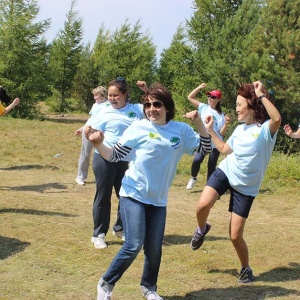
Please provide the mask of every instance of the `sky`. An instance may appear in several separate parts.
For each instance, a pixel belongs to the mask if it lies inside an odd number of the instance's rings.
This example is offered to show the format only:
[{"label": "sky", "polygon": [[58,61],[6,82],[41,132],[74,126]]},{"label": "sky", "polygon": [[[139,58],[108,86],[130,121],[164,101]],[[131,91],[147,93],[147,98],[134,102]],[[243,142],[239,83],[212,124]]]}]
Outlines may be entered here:
[{"label": "sky", "polygon": [[[104,27],[112,32],[121,27],[127,19],[131,25],[135,25],[139,19],[142,33],[148,33],[157,49],[158,56],[161,54],[162,50],[168,48],[177,29],[180,24],[185,24],[185,20],[189,20],[194,12],[193,9],[193,0],[112,0],[77,0],[75,9],[83,20],[83,43],[91,42],[92,46],[95,41],[100,27],[104,23]],[[37,17],[38,21],[51,18],[51,26],[45,35],[46,39],[51,42],[61,28],[62,30],[66,19],[66,15],[70,9],[71,4],[71,0],[37,0],[40,11]]]}]

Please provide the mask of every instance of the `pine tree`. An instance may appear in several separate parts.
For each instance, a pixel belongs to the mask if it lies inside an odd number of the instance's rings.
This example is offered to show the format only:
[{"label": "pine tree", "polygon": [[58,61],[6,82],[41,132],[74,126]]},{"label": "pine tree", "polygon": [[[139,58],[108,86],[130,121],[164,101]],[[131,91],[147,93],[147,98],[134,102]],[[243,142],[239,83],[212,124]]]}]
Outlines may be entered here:
[{"label": "pine tree", "polygon": [[10,114],[26,118],[32,118],[37,116],[38,111],[36,107],[36,103],[47,91],[48,76],[47,71],[47,56],[48,48],[43,35],[50,25],[50,20],[33,23],[39,11],[36,0],[2,0],[0,3],[0,55],[1,59],[0,68],[0,82],[6,89],[12,98],[17,97],[21,98],[21,104]]},{"label": "pine tree", "polygon": [[66,16],[66,20],[64,24],[64,28],[59,31],[58,35],[54,40],[51,47],[50,58],[50,64],[49,64],[52,76],[53,89],[56,90],[53,97],[55,97],[54,102],[56,102],[55,108],[57,111],[64,112],[68,110],[69,106],[68,100],[71,95],[73,81],[76,75],[79,65],[83,45],[81,44],[83,31],[82,28],[82,18],[78,17],[78,13],[75,9],[76,4],[76,0],[72,0],[70,9]]},{"label": "pine tree", "polygon": [[139,20],[131,29],[131,25],[126,19],[125,23],[108,37],[104,30],[100,30],[94,49],[94,60],[98,69],[98,80],[101,85],[106,84],[112,80],[120,76],[125,78],[131,89],[130,92],[130,97],[132,101],[139,101],[141,93],[134,83],[138,80],[144,80],[148,83],[151,83],[154,79],[156,67],[156,50],[151,39],[147,33],[142,33],[142,29]]}]

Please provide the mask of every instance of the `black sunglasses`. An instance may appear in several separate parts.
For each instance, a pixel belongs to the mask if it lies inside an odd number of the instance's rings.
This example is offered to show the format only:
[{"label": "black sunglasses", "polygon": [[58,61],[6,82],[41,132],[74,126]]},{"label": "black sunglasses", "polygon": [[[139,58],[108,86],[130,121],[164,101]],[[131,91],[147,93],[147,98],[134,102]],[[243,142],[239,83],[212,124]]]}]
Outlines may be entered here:
[{"label": "black sunglasses", "polygon": [[216,96],[208,95],[208,98],[214,99],[218,99],[217,98]]},{"label": "black sunglasses", "polygon": [[148,101],[143,104],[144,109],[150,109],[151,105],[153,105],[153,107],[159,109],[163,106],[165,105],[160,101],[148,102],[150,101]]}]

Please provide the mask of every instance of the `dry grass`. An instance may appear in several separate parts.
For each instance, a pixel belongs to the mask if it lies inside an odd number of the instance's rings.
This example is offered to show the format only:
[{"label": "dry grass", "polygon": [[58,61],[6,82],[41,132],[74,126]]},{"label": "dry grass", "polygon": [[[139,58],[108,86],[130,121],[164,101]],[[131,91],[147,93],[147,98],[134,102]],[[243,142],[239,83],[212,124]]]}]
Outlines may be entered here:
[{"label": "dry grass", "polygon": [[[77,163],[81,141],[73,136],[74,131],[84,123],[80,119],[62,122],[58,119],[43,122],[0,118],[2,160],[0,166],[1,181],[0,212],[0,299],[95,299],[97,281],[121,246],[120,240],[109,233],[107,237],[109,248],[102,250],[96,250],[91,243],[92,225],[91,211],[94,193],[94,181],[91,169],[86,186],[80,187],[74,181],[77,170]],[[246,286],[236,284],[239,262],[227,234],[229,215],[227,211],[228,195],[222,198],[213,209],[209,220],[212,224],[212,229],[202,248],[197,251],[192,251],[189,246],[191,235],[196,225],[195,214],[195,206],[204,183],[205,174],[202,174],[195,189],[189,193],[185,187],[189,177],[186,171],[177,176],[170,192],[167,223],[159,282],[159,293],[166,299],[199,299],[203,300],[220,299],[300,299],[299,224],[299,180],[291,185],[286,182],[283,188],[276,189],[276,185],[266,182],[261,194],[256,199],[246,227],[246,239],[249,245],[251,264],[257,278],[256,283]],[[141,252],[137,259],[117,284],[113,296],[113,300],[141,299],[139,284],[142,267],[143,255]],[[189,167],[192,158],[184,158],[180,168]],[[117,201],[114,196],[113,201],[112,222],[115,218]],[[64,154],[57,158],[53,157],[56,153]]]}]

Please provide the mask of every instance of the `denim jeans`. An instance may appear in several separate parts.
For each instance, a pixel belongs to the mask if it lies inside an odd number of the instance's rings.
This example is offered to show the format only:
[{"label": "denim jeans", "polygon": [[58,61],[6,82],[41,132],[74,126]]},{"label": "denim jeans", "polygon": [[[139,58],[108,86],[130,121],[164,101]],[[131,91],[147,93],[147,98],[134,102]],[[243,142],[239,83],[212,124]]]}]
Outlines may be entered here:
[{"label": "denim jeans", "polygon": [[113,260],[107,271],[102,277],[104,281],[113,286],[118,281],[134,260],[144,245],[144,268],[141,281],[141,285],[147,287],[155,286],[157,281],[160,265],[162,253],[162,243],[164,234],[166,219],[166,207],[159,207],[145,204],[128,197],[120,197],[120,210],[123,223],[123,228],[125,236],[125,241],[122,247]]}]

